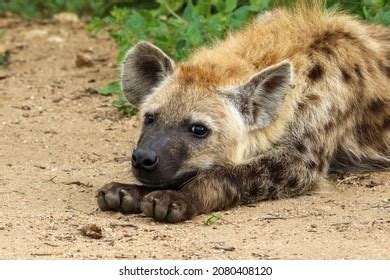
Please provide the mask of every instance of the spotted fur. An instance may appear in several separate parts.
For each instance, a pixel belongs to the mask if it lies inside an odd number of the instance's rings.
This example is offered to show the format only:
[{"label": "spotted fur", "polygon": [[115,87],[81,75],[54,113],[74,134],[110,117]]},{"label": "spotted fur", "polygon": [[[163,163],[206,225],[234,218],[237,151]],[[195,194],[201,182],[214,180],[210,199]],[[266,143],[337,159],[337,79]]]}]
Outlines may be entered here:
[{"label": "spotted fur", "polygon": [[[202,142],[187,143],[186,153],[188,157],[182,162],[178,173],[196,169],[197,176],[176,190],[151,191],[143,197],[139,207],[145,214],[161,221],[176,222],[188,219],[198,214],[227,208],[240,204],[300,195],[308,192],[324,182],[330,171],[390,169],[390,29],[382,26],[364,24],[344,13],[324,11],[321,4],[309,5],[300,5],[292,10],[280,8],[266,14],[251,22],[243,30],[229,34],[226,39],[212,46],[199,49],[188,59],[175,65],[159,50],[156,55],[156,48],[144,42],[130,50],[124,65],[123,77],[125,94],[141,108],[140,114],[158,112],[160,126],[172,129],[185,120],[189,122],[202,121],[212,130],[210,136]],[[153,69],[159,74],[153,79],[146,75],[146,80],[133,69],[141,60],[148,65],[143,59],[150,56],[152,52]],[[291,75],[286,71],[265,83],[253,80],[258,74],[262,82],[265,74],[284,62],[291,71]],[[140,84],[145,86],[145,81],[149,81],[147,90],[139,88]],[[109,193],[106,188],[100,195],[100,199]],[[98,204],[103,208],[108,206],[104,200]],[[117,211],[121,206],[107,207]],[[154,56],[164,58],[157,61]]]}]

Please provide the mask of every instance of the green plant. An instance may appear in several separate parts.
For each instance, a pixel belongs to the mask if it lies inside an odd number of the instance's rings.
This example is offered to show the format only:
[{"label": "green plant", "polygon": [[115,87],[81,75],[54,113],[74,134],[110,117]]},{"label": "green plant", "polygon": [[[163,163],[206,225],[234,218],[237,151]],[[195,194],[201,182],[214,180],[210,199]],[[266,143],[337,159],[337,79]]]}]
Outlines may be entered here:
[{"label": "green plant", "polygon": [[238,0],[231,0],[225,1],[219,0],[189,1],[159,0],[157,8],[153,9],[138,9],[120,8],[116,7],[111,11],[109,16],[104,18],[94,18],[87,29],[91,31],[107,30],[118,45],[119,49],[119,60],[121,60],[126,50],[132,45],[141,40],[145,40],[152,41],[175,59],[183,59],[188,55],[189,51],[202,45],[208,44],[214,40],[223,36],[228,28],[231,30],[240,27],[246,23],[248,19],[268,7],[270,2],[269,0],[260,0],[240,1],[245,3],[240,5]]},{"label": "green plant", "polygon": [[217,222],[217,221],[222,219],[223,215],[223,213],[221,212],[215,212],[213,213],[212,213],[210,217],[207,218],[204,222],[205,225],[209,226]]},{"label": "green plant", "polygon": [[120,86],[118,82],[113,82],[103,87],[98,89],[97,92],[101,95],[105,96],[112,95],[116,95],[117,99],[112,102],[112,106],[119,109],[122,113],[126,114],[131,116],[136,114],[138,111],[138,109],[128,103],[126,98],[123,94],[121,90]]},{"label": "green plant", "polygon": [[348,11],[349,12],[369,21],[380,23],[386,25],[390,25],[390,2],[387,0],[328,0],[327,4],[330,9],[340,8]]},{"label": "green plant", "polygon": [[[247,1],[229,0],[225,1],[221,0],[157,0],[158,6],[151,8],[143,8],[137,5],[124,7],[114,7],[111,11],[109,16],[102,18],[94,18],[87,28],[91,31],[107,30],[118,45],[119,49],[119,60],[121,60],[126,50],[140,40],[147,40],[153,42],[174,58],[179,60],[186,57],[191,50],[202,45],[208,44],[216,39],[223,37],[227,30],[233,30],[242,26],[253,16],[273,5],[279,4],[288,5],[297,1],[291,0],[280,0],[276,1],[266,0],[251,0]],[[385,24],[390,24],[390,3],[386,0],[327,0],[327,6],[331,9],[342,8],[365,19]]]},{"label": "green plant", "polygon": [[8,65],[11,52],[8,50],[7,49],[4,53],[0,53],[0,65],[2,66],[6,66]]},{"label": "green plant", "polygon": [[[9,50],[3,50],[5,51],[0,51],[0,64],[1,66],[5,66],[8,65],[9,61],[9,60],[11,53]],[[0,29],[0,39],[2,39],[4,37],[5,33],[5,31]]]}]

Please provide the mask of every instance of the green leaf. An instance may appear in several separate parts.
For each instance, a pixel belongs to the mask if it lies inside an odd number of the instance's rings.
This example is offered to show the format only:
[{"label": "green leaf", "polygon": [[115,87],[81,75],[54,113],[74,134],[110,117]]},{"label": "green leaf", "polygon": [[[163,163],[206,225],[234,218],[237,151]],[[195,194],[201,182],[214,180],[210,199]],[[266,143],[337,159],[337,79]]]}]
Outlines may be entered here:
[{"label": "green leaf", "polygon": [[225,11],[226,13],[230,13],[236,9],[237,7],[237,0],[227,0],[226,2]]},{"label": "green leaf", "polygon": [[258,12],[262,11],[269,7],[271,1],[269,0],[250,0],[250,7],[251,11]]},{"label": "green leaf", "polygon": [[111,10],[111,15],[118,23],[122,24],[125,20],[129,13],[129,11],[128,9],[118,8],[114,7],[112,11]]},{"label": "green leaf", "polygon": [[196,13],[193,5],[192,0],[190,0],[186,6],[183,12],[183,14],[182,16],[185,21],[190,22],[192,21],[195,14]]},{"label": "green leaf", "polygon": [[146,25],[143,16],[137,12],[135,10],[125,21],[124,25],[127,31],[133,36],[138,38],[138,40],[143,39],[145,39],[145,35],[144,33]]},{"label": "green leaf", "polygon": [[158,0],[157,2],[161,4],[159,5],[166,6],[167,6],[172,10],[176,12],[187,2],[184,0]]},{"label": "green leaf", "polygon": [[373,20],[376,22],[381,23],[385,25],[390,25],[390,11],[386,11],[376,14],[373,18]]},{"label": "green leaf", "polygon": [[113,101],[112,104],[113,107],[118,109],[123,113],[129,116],[132,116],[137,114],[138,113],[138,109],[134,106],[128,103],[127,99],[126,98],[122,92],[118,93],[118,99]]},{"label": "green leaf", "polygon": [[367,7],[364,6],[363,8],[363,12],[364,18],[368,19],[372,19],[371,18],[370,12],[369,12]]},{"label": "green leaf", "polygon": [[223,0],[212,0],[212,5],[215,6],[216,9],[218,13],[220,13],[224,12],[225,8],[225,1]]},{"label": "green leaf", "polygon": [[105,96],[113,94],[118,94],[122,91],[121,90],[120,86],[118,82],[113,82],[105,86],[98,89],[97,88],[97,92],[101,95]]},{"label": "green leaf", "polygon": [[202,0],[204,1],[199,1],[195,7],[196,12],[203,15],[207,17],[209,17],[211,14],[211,9],[212,5],[211,4],[211,0]]},{"label": "green leaf", "polygon": [[93,18],[90,23],[86,26],[86,30],[89,32],[97,32],[104,28],[106,26],[106,22],[102,19],[98,18]]},{"label": "green leaf", "polygon": [[226,21],[226,17],[220,14],[218,14],[211,17],[208,22],[207,29],[208,30],[207,35],[211,40],[215,38],[221,37],[224,33],[225,27],[224,25]]},{"label": "green leaf", "polygon": [[241,7],[234,11],[234,12],[230,18],[229,20],[229,24],[231,28],[237,28],[243,26],[248,20],[250,16],[250,13],[249,6],[241,6]]},{"label": "green leaf", "polygon": [[212,225],[213,224],[219,220],[223,217],[223,213],[221,212],[216,212],[214,213],[208,218],[204,221],[204,224],[208,226]]}]

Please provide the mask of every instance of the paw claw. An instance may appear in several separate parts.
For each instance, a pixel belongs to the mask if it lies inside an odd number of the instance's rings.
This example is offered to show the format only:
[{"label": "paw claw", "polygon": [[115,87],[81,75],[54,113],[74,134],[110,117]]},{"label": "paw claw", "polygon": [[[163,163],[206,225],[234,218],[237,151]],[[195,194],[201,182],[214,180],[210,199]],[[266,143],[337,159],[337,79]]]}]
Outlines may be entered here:
[{"label": "paw claw", "polygon": [[107,204],[111,209],[115,210],[119,209],[121,204],[120,197],[118,192],[107,192],[104,197]]},{"label": "paw claw", "polygon": [[168,190],[164,191],[155,191],[147,195],[141,202],[141,210],[145,215],[154,219],[158,221],[163,222],[175,223],[183,221],[191,217],[193,213],[190,209],[189,203],[186,198],[182,193],[175,191]]},{"label": "paw claw", "polygon": [[116,183],[111,183],[104,186],[98,191],[97,200],[99,208],[103,211],[119,211],[123,213],[140,213],[140,209],[139,205],[142,198],[140,187],[136,185],[131,185]]},{"label": "paw claw", "polygon": [[107,204],[104,198],[104,193],[103,195],[99,194],[97,198],[98,205],[101,210],[104,211],[109,211],[111,210],[109,206]]}]

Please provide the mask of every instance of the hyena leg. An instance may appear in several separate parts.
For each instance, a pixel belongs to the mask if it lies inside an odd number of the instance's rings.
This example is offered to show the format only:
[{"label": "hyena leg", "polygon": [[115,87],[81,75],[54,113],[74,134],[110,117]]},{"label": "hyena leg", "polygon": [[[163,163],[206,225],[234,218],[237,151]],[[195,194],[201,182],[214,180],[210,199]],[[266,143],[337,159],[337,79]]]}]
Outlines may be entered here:
[{"label": "hyena leg", "polygon": [[151,191],[151,190],[146,187],[132,184],[125,184],[113,182],[103,186],[98,192],[97,197],[98,204],[99,208],[103,211],[119,211],[123,213],[140,213],[140,203],[143,197]]},{"label": "hyena leg", "polygon": [[284,146],[272,150],[256,158],[249,163],[228,169],[216,169],[200,175],[178,191],[171,190],[155,191],[150,193],[143,198],[141,204],[141,209],[144,214],[157,220],[174,223],[189,219],[198,214],[229,208],[238,204],[245,204],[267,199],[271,199],[301,195],[313,188],[321,180],[323,165],[314,154],[302,156],[294,147]]}]

